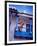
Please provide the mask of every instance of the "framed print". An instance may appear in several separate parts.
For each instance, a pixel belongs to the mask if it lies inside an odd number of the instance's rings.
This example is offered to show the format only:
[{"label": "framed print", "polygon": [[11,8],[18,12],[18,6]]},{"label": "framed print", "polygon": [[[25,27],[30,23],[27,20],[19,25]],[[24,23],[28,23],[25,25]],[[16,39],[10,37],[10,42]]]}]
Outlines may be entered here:
[{"label": "framed print", "polygon": [[34,2],[24,2],[18,1],[20,2],[16,1],[5,1],[5,45],[9,45],[20,44],[29,44],[36,43],[36,3]]}]

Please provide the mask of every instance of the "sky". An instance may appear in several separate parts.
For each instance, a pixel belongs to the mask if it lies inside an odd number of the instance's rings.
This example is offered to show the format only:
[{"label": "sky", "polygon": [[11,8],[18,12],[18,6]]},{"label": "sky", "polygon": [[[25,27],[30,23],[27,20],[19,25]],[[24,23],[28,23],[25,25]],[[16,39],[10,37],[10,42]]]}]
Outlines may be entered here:
[{"label": "sky", "polygon": [[13,8],[13,7],[19,11],[20,12],[27,13],[33,15],[33,6],[23,5],[9,5],[9,7]]}]

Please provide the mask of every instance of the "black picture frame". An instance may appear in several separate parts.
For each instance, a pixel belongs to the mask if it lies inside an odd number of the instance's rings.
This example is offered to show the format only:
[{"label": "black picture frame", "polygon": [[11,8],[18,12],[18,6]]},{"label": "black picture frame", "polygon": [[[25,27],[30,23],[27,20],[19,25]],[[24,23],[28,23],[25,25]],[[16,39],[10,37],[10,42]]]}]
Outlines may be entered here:
[{"label": "black picture frame", "polygon": [[[5,1],[5,45],[15,45],[24,44],[35,44],[36,42],[36,2],[27,2],[15,1]],[[35,6],[35,41],[33,42],[21,43],[10,43],[8,44],[7,41],[7,4],[8,2],[19,3],[23,3],[34,4]]]}]

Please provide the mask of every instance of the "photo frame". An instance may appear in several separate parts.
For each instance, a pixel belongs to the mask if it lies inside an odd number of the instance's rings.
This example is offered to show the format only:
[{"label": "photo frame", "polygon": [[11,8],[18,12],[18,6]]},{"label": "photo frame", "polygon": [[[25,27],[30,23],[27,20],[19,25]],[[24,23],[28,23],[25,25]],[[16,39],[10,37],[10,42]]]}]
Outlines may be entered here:
[{"label": "photo frame", "polygon": [[5,45],[10,45],[23,44],[31,44],[36,43],[36,3],[34,2],[28,2],[14,1],[5,1]]}]

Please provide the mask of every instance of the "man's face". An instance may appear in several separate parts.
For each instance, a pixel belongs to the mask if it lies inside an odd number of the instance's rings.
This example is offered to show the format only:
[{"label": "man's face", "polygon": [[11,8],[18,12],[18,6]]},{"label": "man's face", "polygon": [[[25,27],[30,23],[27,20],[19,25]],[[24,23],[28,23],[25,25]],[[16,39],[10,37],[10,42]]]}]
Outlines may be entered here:
[{"label": "man's face", "polygon": [[22,28],[24,24],[23,19],[21,18],[19,18],[18,25],[21,29]]}]

